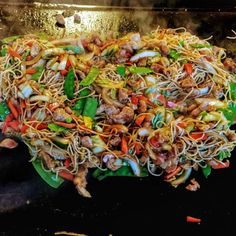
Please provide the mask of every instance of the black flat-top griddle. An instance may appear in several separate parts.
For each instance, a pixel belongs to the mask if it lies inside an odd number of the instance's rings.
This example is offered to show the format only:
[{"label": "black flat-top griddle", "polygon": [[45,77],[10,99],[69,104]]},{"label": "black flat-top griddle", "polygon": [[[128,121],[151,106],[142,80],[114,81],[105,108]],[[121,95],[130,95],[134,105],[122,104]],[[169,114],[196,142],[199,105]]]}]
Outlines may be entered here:
[{"label": "black flat-top griddle", "polygon": [[[15,150],[8,150],[0,149],[0,235],[52,235],[57,231],[71,231],[93,235],[189,235],[220,235],[235,235],[236,203],[235,183],[236,179],[236,150],[232,153],[231,162],[231,167],[227,169],[215,170],[207,180],[199,173],[194,175],[201,184],[201,188],[196,192],[188,192],[181,186],[176,189],[163,182],[161,178],[150,177],[144,178],[111,177],[100,182],[88,175],[88,188],[92,195],[92,199],[86,199],[79,196],[71,183],[65,183],[58,189],[53,189],[47,186],[36,173],[28,161],[30,157],[27,150],[26,146],[21,143]],[[101,34],[105,34],[112,31],[120,35],[133,31],[144,33],[154,29],[158,26],[168,28],[184,27],[192,33],[204,38],[212,36],[211,43],[224,47],[228,50],[230,56],[236,58],[236,40],[229,40],[225,36],[233,36],[232,29],[236,30],[236,9],[233,1],[224,1],[224,8],[221,1],[198,1],[198,5],[192,1],[177,1],[173,3],[169,1],[150,1],[145,4],[143,0],[136,4],[131,1],[111,1],[108,8],[104,1],[96,1],[96,6],[86,5],[86,1],[80,1],[84,5],[52,4],[35,4],[30,1],[0,1],[0,38],[10,35],[41,32],[51,35],[64,34],[63,29],[56,26],[54,16],[63,12],[69,16],[77,11],[82,21],[78,24],[74,24],[68,16],[66,23],[66,34],[77,32],[91,32],[95,31]],[[202,218],[202,224],[186,223],[186,215]],[[57,1],[71,4],[77,1]]]}]

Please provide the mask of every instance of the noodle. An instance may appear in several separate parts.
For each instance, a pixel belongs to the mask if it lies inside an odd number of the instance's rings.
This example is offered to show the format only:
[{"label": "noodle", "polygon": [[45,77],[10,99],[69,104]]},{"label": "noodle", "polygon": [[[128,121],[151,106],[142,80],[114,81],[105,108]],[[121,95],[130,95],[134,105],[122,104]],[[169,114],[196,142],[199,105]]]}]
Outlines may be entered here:
[{"label": "noodle", "polygon": [[[200,168],[204,171],[208,168],[218,169],[227,167],[229,163],[227,159],[236,145],[236,135],[230,128],[236,113],[235,109],[236,63],[228,57],[224,49],[212,45],[207,41],[212,38],[202,39],[189,33],[182,27],[175,29],[163,29],[159,28],[142,37],[137,33],[131,33],[112,42],[103,41],[97,36],[87,35],[86,41],[77,36],[72,39],[41,39],[39,35],[28,35],[22,36],[2,46],[0,61],[0,91],[1,103],[8,105],[9,114],[4,122],[3,131],[6,135],[20,135],[23,141],[28,147],[32,156],[31,162],[40,161],[41,167],[48,174],[52,173],[58,177],[73,180],[79,193],[86,197],[91,197],[86,188],[86,176],[89,169],[95,168],[93,175],[99,179],[107,175],[144,176],[148,174],[155,176],[164,175],[165,180],[175,186],[185,182],[191,171]],[[226,37],[232,40],[236,37]]]}]

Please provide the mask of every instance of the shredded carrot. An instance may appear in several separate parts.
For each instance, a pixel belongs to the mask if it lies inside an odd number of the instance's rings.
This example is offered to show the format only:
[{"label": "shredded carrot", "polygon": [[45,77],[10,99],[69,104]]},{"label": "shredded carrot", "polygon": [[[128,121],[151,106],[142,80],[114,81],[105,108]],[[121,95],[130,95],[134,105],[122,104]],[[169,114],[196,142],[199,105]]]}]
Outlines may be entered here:
[{"label": "shredded carrot", "polygon": [[26,74],[32,74],[36,73],[36,69],[34,68],[29,68],[27,69],[26,70]]},{"label": "shredded carrot", "polygon": [[24,109],[26,108],[26,104],[25,100],[20,100],[20,106],[23,110]]},{"label": "shredded carrot", "polygon": [[74,123],[68,123],[56,121],[54,123],[58,125],[66,128],[71,129],[76,127],[76,124]]},{"label": "shredded carrot", "polygon": [[21,56],[18,54],[20,53],[18,53],[11,48],[9,46],[8,51],[8,53],[13,57],[19,58],[21,61]]},{"label": "shredded carrot", "polygon": [[33,43],[34,42],[30,41],[25,44],[28,45],[30,47],[32,47]]},{"label": "shredded carrot", "polygon": [[14,105],[11,100],[8,100],[7,104],[9,108],[15,119],[18,119],[18,115],[19,115],[17,110],[15,106]]},{"label": "shredded carrot", "polygon": [[53,111],[60,106],[60,104],[56,102],[52,103],[51,102],[48,106],[49,110],[52,111]]},{"label": "shredded carrot", "polygon": [[32,59],[31,55],[29,55],[26,57],[26,61],[30,61]]},{"label": "shredded carrot", "polygon": [[177,174],[178,173],[179,173],[182,168],[178,166],[176,169],[167,175],[166,174],[165,179],[167,179],[167,180],[171,178]]},{"label": "shredded carrot", "polygon": [[121,151],[126,154],[128,153],[128,146],[127,141],[124,136],[123,138],[122,136],[121,143]]},{"label": "shredded carrot", "polygon": [[166,98],[162,93],[161,95],[159,95],[158,99],[165,107],[167,103]]},{"label": "shredded carrot", "polygon": [[187,216],[186,219],[187,222],[196,223],[200,223],[201,221],[201,219],[200,218],[190,217],[192,216]]},{"label": "shredded carrot", "polygon": [[187,122],[181,121],[182,122],[178,122],[177,126],[179,126],[181,128],[186,128],[188,126]]},{"label": "shredded carrot", "polygon": [[135,121],[135,125],[136,123],[138,126],[142,126],[141,125],[143,122],[146,116],[147,115],[141,115],[137,117]]},{"label": "shredded carrot", "polygon": [[141,143],[137,142],[136,141],[134,145],[135,151],[135,152],[138,156],[141,152],[141,150],[143,145]]},{"label": "shredded carrot", "polygon": [[115,40],[111,40],[113,41],[110,41],[106,43],[101,47],[100,48],[102,52],[106,47],[107,47],[113,44],[114,42],[115,44]]}]

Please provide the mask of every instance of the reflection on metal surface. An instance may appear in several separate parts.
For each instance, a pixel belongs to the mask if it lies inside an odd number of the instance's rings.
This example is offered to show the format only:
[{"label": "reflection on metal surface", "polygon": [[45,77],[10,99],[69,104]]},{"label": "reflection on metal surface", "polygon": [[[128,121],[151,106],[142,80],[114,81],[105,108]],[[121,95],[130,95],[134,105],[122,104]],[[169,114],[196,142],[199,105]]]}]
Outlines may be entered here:
[{"label": "reflection on metal surface", "polygon": [[[183,26],[192,33],[199,35],[201,37],[206,38],[213,35],[212,43],[228,48],[235,56],[236,52],[236,40],[230,40],[225,37],[231,35],[231,29],[236,30],[236,12],[190,12],[180,8],[176,11],[159,11],[143,8],[134,9],[116,8],[109,8],[89,5],[49,4],[36,3],[20,4],[4,4],[0,2],[0,33],[1,37],[17,34],[22,34],[39,32],[43,32],[51,36],[55,36],[59,37],[64,34],[64,30],[56,25],[56,21],[55,16],[62,13],[65,17],[66,27],[66,35],[83,32],[97,32],[100,34],[107,34],[113,32],[122,35],[128,32],[134,31],[138,31],[142,33],[146,33],[156,28],[157,26],[174,28]],[[80,23],[74,23],[73,16],[75,13],[79,15],[81,19]]]}]

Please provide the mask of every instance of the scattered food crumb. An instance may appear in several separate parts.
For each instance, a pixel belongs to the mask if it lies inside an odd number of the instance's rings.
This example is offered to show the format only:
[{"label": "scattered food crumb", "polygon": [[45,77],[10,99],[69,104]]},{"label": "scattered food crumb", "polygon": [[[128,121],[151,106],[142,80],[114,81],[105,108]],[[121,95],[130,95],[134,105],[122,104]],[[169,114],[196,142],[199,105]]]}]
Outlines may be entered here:
[{"label": "scattered food crumb", "polygon": [[194,223],[200,223],[201,221],[201,219],[200,218],[196,218],[191,216],[187,216],[186,219],[187,222]]},{"label": "scattered food crumb", "polygon": [[187,186],[186,187],[187,190],[192,191],[198,191],[196,190],[200,189],[200,184],[194,179],[196,178],[194,178],[190,180],[191,183]]}]

